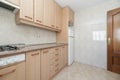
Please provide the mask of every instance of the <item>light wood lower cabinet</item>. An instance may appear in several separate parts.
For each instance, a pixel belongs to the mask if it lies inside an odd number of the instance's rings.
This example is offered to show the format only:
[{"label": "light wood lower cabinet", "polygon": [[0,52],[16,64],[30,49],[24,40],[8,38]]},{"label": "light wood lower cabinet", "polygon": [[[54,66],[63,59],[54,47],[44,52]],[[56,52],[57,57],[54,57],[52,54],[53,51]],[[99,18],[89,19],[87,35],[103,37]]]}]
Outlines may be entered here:
[{"label": "light wood lower cabinet", "polygon": [[40,67],[40,55],[41,57],[40,51],[32,51],[34,52],[30,52],[26,53],[26,80],[41,80],[40,77],[41,74],[39,73],[41,72],[40,69],[41,65]]},{"label": "light wood lower cabinet", "polygon": [[2,69],[0,71],[0,80],[25,80],[25,62],[21,62],[23,63],[20,63],[16,65]]},{"label": "light wood lower cabinet", "polygon": [[62,69],[67,65],[68,61],[68,47],[66,46],[59,46],[61,47],[57,47],[46,49],[40,50],[28,52],[26,54],[26,62],[22,62],[13,66],[5,68],[0,70],[0,80],[50,80]]},{"label": "light wood lower cabinet", "polygon": [[62,49],[63,61],[63,67],[67,65],[68,63],[68,46],[63,46]]},{"label": "light wood lower cabinet", "polygon": [[49,57],[50,53],[49,55],[49,49],[46,49],[41,51],[42,52],[41,55],[41,80],[49,80],[50,78],[49,71],[49,66],[50,68],[49,64],[50,66],[49,61]]}]

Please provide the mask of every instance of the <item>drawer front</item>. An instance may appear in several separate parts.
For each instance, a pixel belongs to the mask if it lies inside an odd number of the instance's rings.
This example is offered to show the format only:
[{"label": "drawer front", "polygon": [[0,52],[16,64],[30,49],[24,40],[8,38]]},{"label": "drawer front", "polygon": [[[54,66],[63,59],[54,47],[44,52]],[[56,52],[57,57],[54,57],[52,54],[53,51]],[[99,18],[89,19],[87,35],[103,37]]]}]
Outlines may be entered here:
[{"label": "drawer front", "polygon": [[20,63],[16,65],[2,69],[0,71],[0,80],[25,80],[25,62],[21,62],[23,63]]},{"label": "drawer front", "polygon": [[54,59],[55,55],[54,53],[50,53],[50,60]]},{"label": "drawer front", "polygon": [[[0,80],[1,78],[4,80],[10,79],[9,80],[15,79],[16,76],[17,78],[16,73],[16,66],[11,66],[13,67],[10,67],[0,70]],[[2,78],[2,77],[3,77],[4,78]]]},{"label": "drawer front", "polygon": [[53,59],[54,60],[50,60],[50,65],[54,65],[55,64],[55,60]]}]

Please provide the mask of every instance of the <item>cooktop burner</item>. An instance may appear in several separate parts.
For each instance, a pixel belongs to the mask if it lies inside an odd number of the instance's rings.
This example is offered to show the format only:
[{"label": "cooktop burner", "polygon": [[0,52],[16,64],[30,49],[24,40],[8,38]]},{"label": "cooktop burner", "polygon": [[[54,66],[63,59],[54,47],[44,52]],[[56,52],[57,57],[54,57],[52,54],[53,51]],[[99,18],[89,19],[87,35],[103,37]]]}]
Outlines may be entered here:
[{"label": "cooktop burner", "polygon": [[6,45],[0,46],[0,52],[8,51],[17,50],[24,47],[26,45],[24,44],[15,44],[13,45]]},{"label": "cooktop burner", "polygon": [[0,46],[0,52],[7,51],[16,50],[20,49],[18,47],[14,46],[7,45],[5,46]]}]

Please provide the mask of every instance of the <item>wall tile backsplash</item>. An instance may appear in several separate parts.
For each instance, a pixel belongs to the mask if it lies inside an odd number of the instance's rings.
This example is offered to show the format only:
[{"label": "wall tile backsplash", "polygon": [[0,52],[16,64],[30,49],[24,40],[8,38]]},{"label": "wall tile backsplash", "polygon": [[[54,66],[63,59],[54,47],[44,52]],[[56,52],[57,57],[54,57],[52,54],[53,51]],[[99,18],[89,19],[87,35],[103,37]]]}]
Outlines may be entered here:
[{"label": "wall tile backsplash", "polygon": [[6,9],[0,7],[0,45],[9,44],[22,43],[31,44],[35,44],[48,43],[52,43],[56,42],[56,33],[48,30],[45,30],[43,29],[30,26],[22,25],[16,25],[15,20],[15,14],[13,12]]}]

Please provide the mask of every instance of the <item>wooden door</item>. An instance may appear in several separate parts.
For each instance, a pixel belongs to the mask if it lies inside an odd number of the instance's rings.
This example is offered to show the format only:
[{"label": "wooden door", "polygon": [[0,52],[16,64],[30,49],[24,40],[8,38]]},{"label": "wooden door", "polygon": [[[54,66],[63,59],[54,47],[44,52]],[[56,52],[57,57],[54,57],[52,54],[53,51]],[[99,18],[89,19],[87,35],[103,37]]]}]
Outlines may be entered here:
[{"label": "wooden door", "polygon": [[55,25],[57,29],[61,29],[62,25],[62,9],[56,2],[55,6],[56,10],[55,8],[56,12],[55,14],[56,14],[55,18],[56,16],[55,21],[56,24]]},{"label": "wooden door", "polygon": [[116,9],[115,9],[108,12],[108,70],[115,72],[120,74],[120,8]]},{"label": "wooden door", "polygon": [[42,49],[41,60],[41,80],[49,80],[50,79],[49,70],[50,72],[49,68],[50,70],[49,66],[50,68],[49,59],[49,49],[44,49],[43,51]]},{"label": "wooden door", "polygon": [[30,52],[26,53],[26,80],[40,80],[40,51],[32,51],[34,52]]},{"label": "wooden door", "polygon": [[62,46],[61,51],[61,60],[62,58],[61,63],[61,68],[62,68],[68,64],[68,46]]},{"label": "wooden door", "polygon": [[15,5],[20,6],[20,0],[5,0]]},{"label": "wooden door", "polygon": [[33,0],[20,0],[20,18],[28,21],[32,21],[33,23]]},{"label": "wooden door", "polygon": [[23,63],[20,63],[16,65],[2,69],[0,71],[0,80],[25,80],[25,62],[21,62]]},{"label": "wooden door", "polygon": [[44,25],[54,28],[55,28],[55,4],[54,0],[44,0]]},{"label": "wooden door", "polygon": [[44,8],[44,0],[34,0],[34,22],[40,24],[44,23],[43,22],[43,18]]}]

